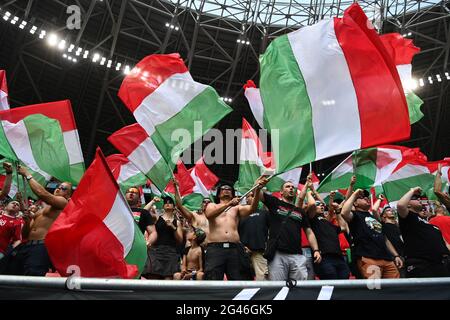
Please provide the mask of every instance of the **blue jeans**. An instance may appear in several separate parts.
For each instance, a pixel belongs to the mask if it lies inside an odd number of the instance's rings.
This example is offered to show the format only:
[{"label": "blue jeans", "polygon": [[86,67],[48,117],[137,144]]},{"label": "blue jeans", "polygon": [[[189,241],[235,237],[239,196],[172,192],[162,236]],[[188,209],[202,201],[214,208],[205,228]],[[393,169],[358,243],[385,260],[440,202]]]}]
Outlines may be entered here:
[{"label": "blue jeans", "polygon": [[343,256],[333,255],[328,255],[326,254],[322,256],[322,260],[320,264],[315,264],[315,271],[318,277],[322,280],[345,279],[349,279],[350,271],[348,266]]}]

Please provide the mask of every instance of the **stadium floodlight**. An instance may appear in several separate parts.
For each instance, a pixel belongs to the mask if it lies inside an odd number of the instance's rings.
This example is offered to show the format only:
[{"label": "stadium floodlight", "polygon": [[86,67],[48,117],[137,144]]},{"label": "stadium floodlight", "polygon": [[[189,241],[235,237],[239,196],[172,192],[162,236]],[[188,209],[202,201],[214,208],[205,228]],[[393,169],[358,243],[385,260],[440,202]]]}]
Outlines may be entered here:
[{"label": "stadium floodlight", "polygon": [[108,60],[107,64],[107,68],[111,68],[112,62],[112,60]]},{"label": "stadium floodlight", "polygon": [[24,29],[27,24],[27,23],[28,22],[23,20],[19,26],[20,29]]},{"label": "stadium floodlight", "polygon": [[126,65],[124,71],[123,71],[125,75],[128,75],[130,73],[130,69],[129,65]]},{"label": "stadium floodlight", "polygon": [[44,38],[46,35],[46,31],[45,30],[41,30],[39,36],[40,39],[44,39]]},{"label": "stadium floodlight", "polygon": [[120,69],[122,64],[120,62],[116,64],[116,71],[119,71]]},{"label": "stadium floodlight", "polygon": [[98,61],[100,58],[100,54],[96,53],[95,53],[92,60],[94,63]]},{"label": "stadium floodlight", "polygon": [[35,33],[37,29],[37,27],[36,26],[32,26],[32,28],[30,30],[30,34],[35,34]]},{"label": "stadium floodlight", "polygon": [[85,51],[83,55],[84,60],[85,59],[88,58],[89,52],[90,51],[86,50]]},{"label": "stadium floodlight", "polygon": [[106,58],[104,57],[102,57],[100,63],[100,65],[104,65],[106,61]]},{"label": "stadium floodlight", "polygon": [[61,40],[58,45],[58,49],[60,50],[64,50],[66,46],[66,42],[65,40]]},{"label": "stadium floodlight", "polygon": [[420,77],[419,82],[420,87],[422,87],[426,84],[424,84],[424,80],[421,78]]},{"label": "stadium floodlight", "polygon": [[56,46],[58,42],[58,38],[56,34],[52,33],[53,34],[50,34],[47,40],[48,45],[52,47]]},{"label": "stadium floodlight", "polygon": [[14,17],[10,22],[11,24],[15,25],[19,19],[19,17],[15,16]]},{"label": "stadium floodlight", "polygon": [[70,44],[68,48],[68,52],[72,52],[75,47],[75,45],[71,44]]},{"label": "stadium floodlight", "polygon": [[3,17],[4,20],[7,21],[8,21],[11,15],[12,14],[8,11],[6,11]]}]

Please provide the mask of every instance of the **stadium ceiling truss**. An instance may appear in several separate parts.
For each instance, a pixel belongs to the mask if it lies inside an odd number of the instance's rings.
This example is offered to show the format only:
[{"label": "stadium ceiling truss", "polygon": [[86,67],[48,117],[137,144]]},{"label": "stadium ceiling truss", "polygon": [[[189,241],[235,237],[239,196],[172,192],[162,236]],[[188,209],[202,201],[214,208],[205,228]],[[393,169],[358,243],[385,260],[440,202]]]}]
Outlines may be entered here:
[{"label": "stadium ceiling truss", "polygon": [[[117,91],[123,76],[124,66],[132,66],[147,54],[179,52],[196,80],[213,85],[222,97],[229,97],[232,108],[242,111],[240,115],[226,117],[223,127],[240,127],[242,113],[247,117],[253,119],[243,97],[242,85],[249,79],[258,80],[258,58],[273,38],[325,18],[340,16],[353,1],[335,0],[255,0],[174,0],[170,1],[152,0],[7,0],[1,2],[0,16],[7,11],[28,22],[27,28],[34,24],[38,29],[33,37],[27,32],[21,32],[15,27],[15,45],[9,48],[7,66],[10,86],[26,81],[30,93],[12,97],[13,105],[36,103],[54,98],[51,92],[58,90],[69,80],[67,74],[80,69],[77,90],[67,94],[73,102],[82,142],[87,147],[84,151],[86,160],[90,161],[97,143],[107,150],[112,150],[111,146],[102,144],[105,137],[124,125],[134,122],[117,97]],[[442,139],[450,140],[450,131],[442,123],[450,118],[445,106],[450,102],[448,86],[450,81],[437,81],[436,74],[444,75],[448,70],[450,43],[450,5],[448,1],[416,0],[393,1],[383,0],[379,1],[358,1],[376,28],[383,32],[398,32],[411,38],[423,50],[415,57],[413,72],[415,77],[427,80],[426,85],[418,93],[431,107],[424,108],[425,118],[416,125],[409,144],[421,147],[431,158],[440,156],[448,151],[449,143],[442,145]],[[80,54],[77,63],[70,64],[60,57],[64,52],[47,53],[54,50],[45,46],[37,36],[40,30],[56,33],[69,44],[89,50],[89,56],[84,60]],[[66,10],[74,4],[81,9],[81,24],[79,29],[69,30],[66,24],[69,15]],[[43,77],[50,77],[55,73],[55,85],[43,88]],[[91,56],[95,53],[105,58],[102,65],[99,60],[93,64]],[[4,31],[0,35],[4,41],[8,36]],[[112,67],[108,68],[105,62],[110,60]],[[429,85],[428,77],[432,77],[433,85]],[[8,24],[0,17],[1,25]]]}]

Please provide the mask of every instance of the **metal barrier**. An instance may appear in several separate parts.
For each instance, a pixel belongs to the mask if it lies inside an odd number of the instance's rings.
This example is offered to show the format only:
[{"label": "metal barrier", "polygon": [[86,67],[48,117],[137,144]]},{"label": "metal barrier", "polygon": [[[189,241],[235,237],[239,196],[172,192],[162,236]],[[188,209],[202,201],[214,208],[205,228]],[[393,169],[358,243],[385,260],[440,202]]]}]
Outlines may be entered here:
[{"label": "metal barrier", "polygon": [[[121,298],[142,299],[167,299],[171,300],[186,299],[186,293],[189,299],[220,299],[229,300],[234,299],[244,292],[246,298],[253,299],[271,300],[276,298],[289,299],[315,299],[319,298],[336,299],[450,299],[450,278],[394,279],[344,280],[286,282],[278,281],[174,281],[152,280],[135,280],[84,278],[77,277],[61,278],[30,277],[22,276],[0,276],[0,298],[15,299],[33,299],[33,294],[39,294],[39,298],[45,298],[45,293],[52,294],[53,300],[55,292],[64,294],[63,299],[82,297],[84,293],[99,299]],[[249,291],[254,295],[248,295]]]}]

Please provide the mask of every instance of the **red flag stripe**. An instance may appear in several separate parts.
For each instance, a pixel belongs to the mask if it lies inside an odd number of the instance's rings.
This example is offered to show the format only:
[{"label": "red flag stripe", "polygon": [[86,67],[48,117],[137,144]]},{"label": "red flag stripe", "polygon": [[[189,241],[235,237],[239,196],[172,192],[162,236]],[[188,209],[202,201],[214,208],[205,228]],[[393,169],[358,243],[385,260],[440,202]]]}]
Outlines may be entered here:
[{"label": "red flag stripe", "polygon": [[143,141],[150,138],[146,132],[139,124],[135,123],[135,124],[127,126],[115,132],[110,136],[106,139],[113,145],[127,158]]}]

